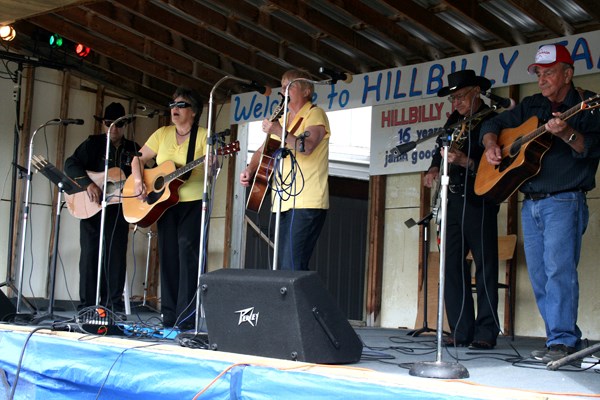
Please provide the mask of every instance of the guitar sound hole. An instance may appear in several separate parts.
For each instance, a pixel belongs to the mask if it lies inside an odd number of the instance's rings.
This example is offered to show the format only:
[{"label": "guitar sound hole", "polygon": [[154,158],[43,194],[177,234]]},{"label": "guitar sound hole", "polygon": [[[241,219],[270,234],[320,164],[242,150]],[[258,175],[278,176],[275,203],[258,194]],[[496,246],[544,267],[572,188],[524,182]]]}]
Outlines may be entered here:
[{"label": "guitar sound hole", "polygon": [[505,170],[513,163],[514,159],[515,158],[509,157],[505,157],[505,159],[504,157],[498,166],[497,166],[500,172],[502,172]]},{"label": "guitar sound hole", "polygon": [[522,137],[520,137],[516,139],[510,147],[510,151],[509,156],[514,158],[520,151],[522,146]]},{"label": "guitar sound hole", "polygon": [[163,176],[159,176],[154,182],[153,189],[154,189],[152,192],[148,193],[147,198],[146,200],[147,204],[153,204],[160,199],[160,198],[164,192],[164,182],[165,180]]},{"label": "guitar sound hole", "polygon": [[161,197],[164,192],[164,189],[163,191],[157,192],[151,192],[147,195],[146,202],[147,204],[151,205],[157,202]]},{"label": "guitar sound hole", "polygon": [[163,176],[159,176],[154,182],[153,189],[155,191],[159,191],[163,188],[164,184],[164,178]]}]

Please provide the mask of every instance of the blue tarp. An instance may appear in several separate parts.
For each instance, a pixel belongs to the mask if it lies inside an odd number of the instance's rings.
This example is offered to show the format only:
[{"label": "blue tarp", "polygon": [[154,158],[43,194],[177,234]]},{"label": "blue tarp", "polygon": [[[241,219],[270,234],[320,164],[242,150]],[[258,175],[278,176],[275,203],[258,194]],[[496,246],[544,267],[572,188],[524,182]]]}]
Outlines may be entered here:
[{"label": "blue tarp", "polygon": [[[251,365],[236,365],[230,362],[154,352],[143,349],[157,344],[152,342],[136,342],[137,348],[128,348],[93,342],[96,336],[85,336],[80,340],[35,333],[27,343],[14,399],[42,399],[46,400],[79,399],[133,399],[137,400],[192,399],[224,370],[228,371],[203,393],[200,399],[288,399],[292,400],[321,399],[391,399],[421,399],[458,400],[466,397],[441,394],[348,379],[328,377],[313,373]],[[14,384],[17,365],[26,339],[27,332],[0,331],[0,366],[10,386]],[[4,385],[0,390],[6,399],[11,388]]]}]

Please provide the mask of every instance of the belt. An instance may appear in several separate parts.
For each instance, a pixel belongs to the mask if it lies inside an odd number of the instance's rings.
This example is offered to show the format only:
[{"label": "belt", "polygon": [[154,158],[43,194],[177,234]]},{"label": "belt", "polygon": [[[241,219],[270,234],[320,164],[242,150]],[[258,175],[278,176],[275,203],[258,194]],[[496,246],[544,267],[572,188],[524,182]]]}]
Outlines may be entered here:
[{"label": "belt", "polygon": [[560,193],[575,192],[582,192],[582,190],[580,189],[569,189],[567,190],[559,191],[548,193],[524,193],[524,198],[527,200],[531,200],[535,201],[545,199],[553,196]]}]

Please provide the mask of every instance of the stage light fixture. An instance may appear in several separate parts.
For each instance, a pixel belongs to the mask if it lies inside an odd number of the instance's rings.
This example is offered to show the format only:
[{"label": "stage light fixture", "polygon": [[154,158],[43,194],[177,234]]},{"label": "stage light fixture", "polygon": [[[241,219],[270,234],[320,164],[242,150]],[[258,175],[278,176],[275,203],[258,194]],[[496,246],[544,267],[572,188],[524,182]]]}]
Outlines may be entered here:
[{"label": "stage light fixture", "polygon": [[49,38],[49,43],[51,47],[56,48],[61,47],[63,44],[63,39],[60,35],[56,34],[52,34]]},{"label": "stage light fixture", "polygon": [[16,32],[14,28],[10,25],[3,25],[5,26],[0,26],[0,38],[5,41],[11,41],[15,38],[16,34]]},{"label": "stage light fixture", "polygon": [[79,57],[84,58],[88,56],[91,50],[90,49],[90,48],[80,43],[76,45],[75,50],[76,53]]}]

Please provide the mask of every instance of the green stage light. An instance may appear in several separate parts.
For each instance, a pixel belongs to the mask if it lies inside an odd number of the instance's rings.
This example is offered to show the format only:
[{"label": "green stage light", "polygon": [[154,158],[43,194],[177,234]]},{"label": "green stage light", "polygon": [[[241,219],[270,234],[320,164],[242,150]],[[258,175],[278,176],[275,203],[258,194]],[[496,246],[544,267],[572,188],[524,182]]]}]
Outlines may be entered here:
[{"label": "green stage light", "polygon": [[50,46],[54,48],[61,47],[63,44],[63,39],[60,35],[56,34],[52,34],[49,38],[49,42]]}]

